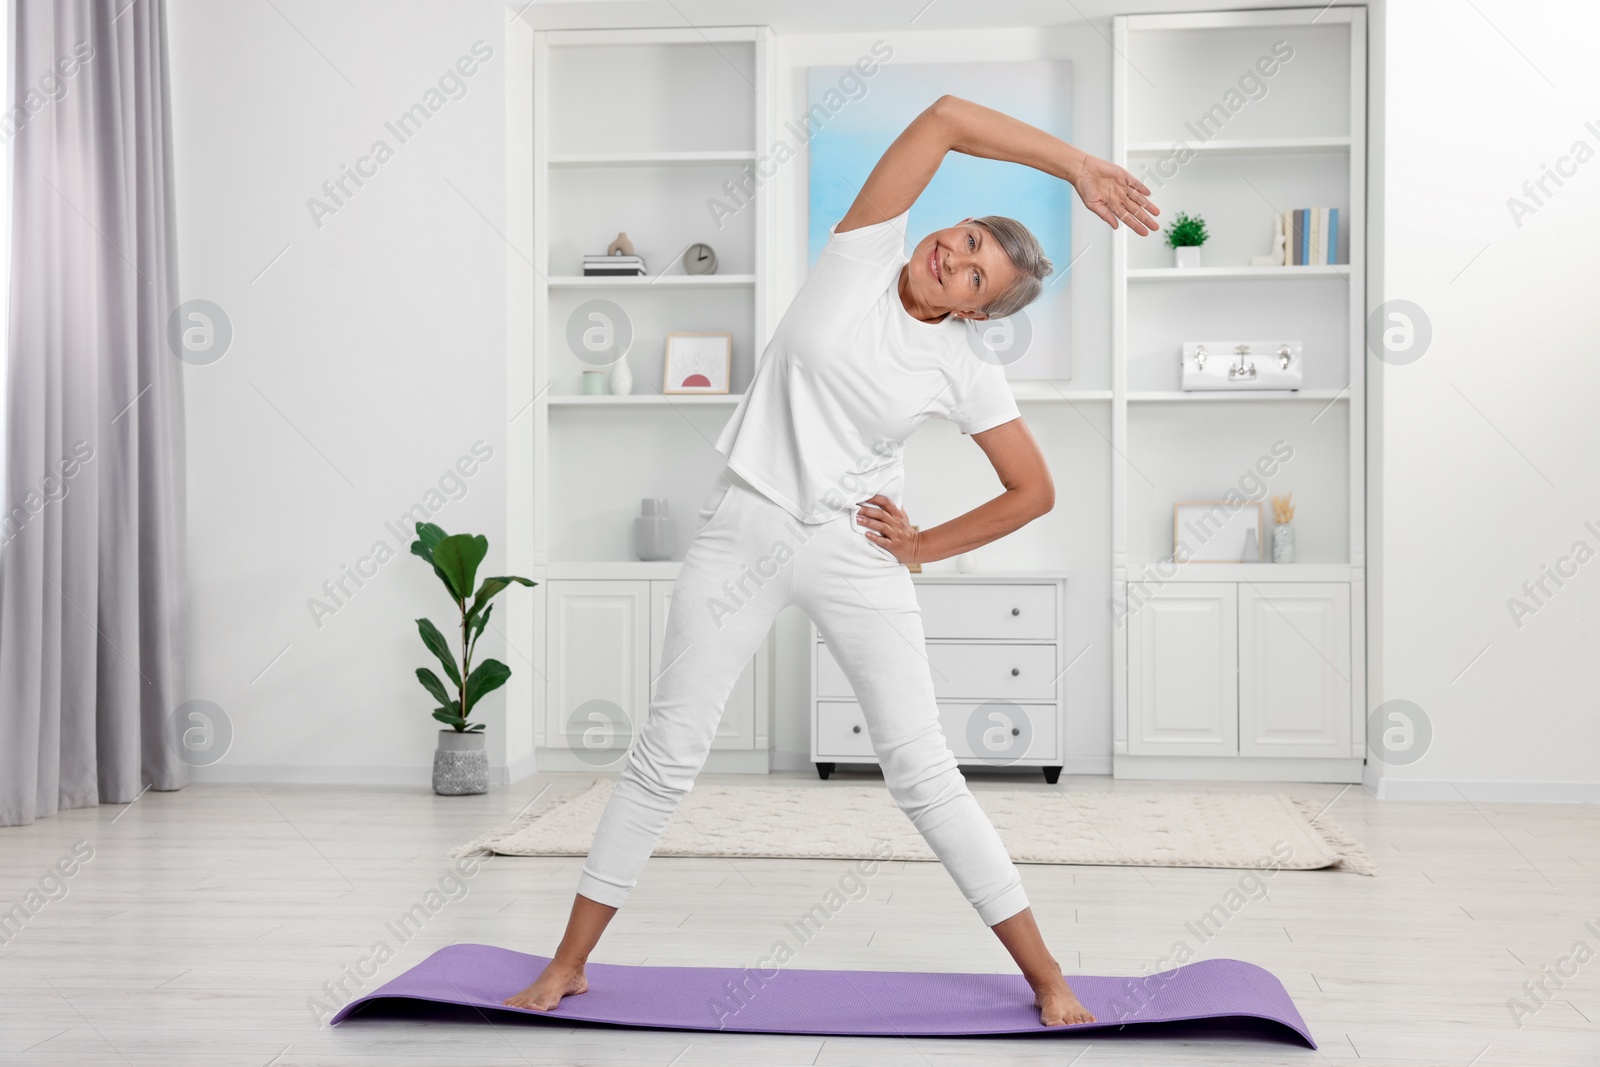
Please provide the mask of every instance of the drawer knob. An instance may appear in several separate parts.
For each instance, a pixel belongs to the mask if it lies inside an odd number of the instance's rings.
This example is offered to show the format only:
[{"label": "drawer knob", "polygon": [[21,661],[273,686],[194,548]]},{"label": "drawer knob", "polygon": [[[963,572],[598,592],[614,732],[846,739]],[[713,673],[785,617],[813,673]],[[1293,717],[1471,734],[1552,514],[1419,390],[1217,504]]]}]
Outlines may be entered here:
[{"label": "drawer knob", "polygon": [[1013,677],[1020,676],[1020,668],[1013,667],[1010,672]]},{"label": "drawer knob", "polygon": [[857,725],[852,727],[852,732],[858,735],[861,731],[861,726]]},{"label": "drawer knob", "polygon": [[1020,729],[1014,726],[1011,730],[1011,734],[1014,736],[1020,736]]},{"label": "drawer knob", "polygon": [[1013,607],[1011,610],[1011,616],[1020,616],[1020,607]]}]

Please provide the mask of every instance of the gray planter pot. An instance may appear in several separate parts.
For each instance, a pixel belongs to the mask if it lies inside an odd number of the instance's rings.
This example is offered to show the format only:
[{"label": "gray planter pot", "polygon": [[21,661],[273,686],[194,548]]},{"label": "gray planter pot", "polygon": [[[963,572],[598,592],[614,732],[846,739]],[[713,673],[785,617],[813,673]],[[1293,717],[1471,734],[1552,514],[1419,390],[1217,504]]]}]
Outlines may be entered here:
[{"label": "gray planter pot", "polygon": [[432,785],[437,794],[446,796],[483,794],[487,792],[489,783],[489,771],[485,731],[461,732],[446,728],[439,731],[438,745],[434,758]]}]

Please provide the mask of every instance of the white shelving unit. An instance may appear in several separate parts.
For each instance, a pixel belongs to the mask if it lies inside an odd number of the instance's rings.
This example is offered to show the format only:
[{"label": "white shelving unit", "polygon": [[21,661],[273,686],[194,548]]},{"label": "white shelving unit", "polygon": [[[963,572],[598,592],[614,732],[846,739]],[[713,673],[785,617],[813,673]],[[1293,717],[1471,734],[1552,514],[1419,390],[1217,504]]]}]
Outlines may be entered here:
[{"label": "white shelving unit", "polygon": [[[1064,492],[1089,503],[1091,514],[1060,514],[989,552],[976,586],[1070,574],[1057,657],[1077,666],[1060,680],[1061,748],[1044,764],[1078,772],[1130,776],[1358,781],[1364,752],[1364,500],[1365,16],[1361,7],[1124,17],[1114,20],[1112,157],[1150,181],[1168,218],[1180,209],[1205,215],[1213,233],[1200,268],[1177,270],[1163,241],[1112,236],[1109,343],[1075,352],[1073,380],[1013,380],[1013,391],[1051,458]],[[796,204],[793,175],[762,186],[719,225],[707,210],[781,134],[773,41],[766,28],[531,31],[517,37],[508,75],[508,272],[519,295],[508,308],[509,567],[538,581],[525,616],[508,608],[507,640],[532,663],[512,678],[507,707],[533,707],[532,720],[508,719],[508,763],[587,772],[600,766],[573,749],[572,711],[591,699],[608,700],[643,720],[678,561],[638,562],[631,551],[631,525],[641,497],[665,497],[678,522],[680,560],[702,495],[723,464],[713,447],[777,319],[775,259],[803,246],[798,231],[775,240],[772,199]],[[1265,480],[1271,492],[1295,491],[1299,563],[1171,565],[1173,503],[1224,497],[1279,440],[1293,444],[1293,458]],[[1292,392],[1183,393],[1177,352],[1184,339],[1275,336],[1305,342],[1305,388]],[[581,395],[582,363],[566,347],[566,321],[581,303],[602,298],[624,308],[634,327],[632,396]],[[666,332],[727,330],[735,337],[732,394],[662,396],[661,353]],[[1274,212],[1310,204],[1341,207],[1343,262],[1311,267],[1252,267],[1251,256],[1268,250]],[[739,684],[709,769],[764,771],[771,766],[766,650]],[[645,278],[582,278],[581,255],[601,248],[626,230],[652,270]],[[924,469],[953,470],[963,451],[938,427],[911,443]],[[1224,100],[1280,39],[1295,50],[1258,92]],[[720,274],[690,278],[674,261],[695,240],[717,249]],[[936,481],[923,481],[919,508],[956,514],[971,502]],[[1180,139],[1190,151],[1175,169],[1166,161]]]},{"label": "white shelving unit", "polygon": [[[531,45],[532,322],[530,352],[532,432],[531,577],[540,582],[533,636],[541,676],[534,694],[533,741],[543,770],[615,770],[648,709],[678,562],[638,562],[630,537],[642,497],[665,497],[677,528],[677,560],[688,545],[700,500],[722,465],[712,445],[748,382],[775,321],[769,306],[773,248],[768,194],[757,185],[747,200],[730,201],[725,182],[739,187],[760,146],[771,144],[771,30],[755,27],[534,32]],[[636,384],[629,395],[583,395],[580,388],[585,364],[567,345],[567,323],[579,306],[596,298],[613,302],[631,322],[633,340],[627,356]],[[737,683],[714,744],[709,769],[766,771],[770,758],[768,650],[763,648]],[[661,388],[666,333],[728,331],[733,337],[732,391],[726,395],[666,395]],[[650,272],[639,278],[582,277],[582,254],[603,251],[619,231],[627,232]],[[679,257],[694,242],[708,242],[718,254],[719,274],[685,275]],[[713,198],[736,205],[719,219],[707,206]],[[620,712],[622,730],[602,720]]]},{"label": "white shelving unit", "polygon": [[[1199,268],[1175,269],[1165,242],[1116,237],[1112,263],[1112,586],[1118,621],[1113,630],[1113,764],[1116,776],[1359,782],[1365,750],[1364,509],[1365,9],[1336,7],[1116,17],[1113,24],[1113,159],[1146,180],[1168,219],[1181,210],[1204,216],[1212,236]],[[1172,505],[1179,501],[1222,500],[1231,489],[1248,498],[1294,491],[1298,556],[1294,564],[1174,564]],[[1293,392],[1181,392],[1179,345],[1198,337],[1281,337],[1305,342],[1305,389]],[[1343,262],[1303,267],[1250,267],[1248,257],[1268,251],[1275,214],[1305,206],[1339,206]],[[1269,507],[1263,559],[1271,559]],[[1247,73],[1261,90],[1239,91]]]}]

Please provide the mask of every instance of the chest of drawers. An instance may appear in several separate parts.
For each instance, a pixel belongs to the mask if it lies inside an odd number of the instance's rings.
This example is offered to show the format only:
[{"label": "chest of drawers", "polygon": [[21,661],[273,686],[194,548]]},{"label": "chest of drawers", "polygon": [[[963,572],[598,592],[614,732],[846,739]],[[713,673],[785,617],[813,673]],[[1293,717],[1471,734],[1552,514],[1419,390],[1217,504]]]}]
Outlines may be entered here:
[{"label": "chest of drawers", "polygon": [[[913,577],[921,613],[938,717],[948,745],[960,763],[971,766],[1040,768],[1047,782],[1056,783],[1064,761],[1065,731],[1063,674],[1068,666],[1064,631],[1066,579],[1058,575],[1015,575],[995,576],[919,575]],[[841,764],[877,763],[866,718],[846,675],[813,625],[811,629],[811,757],[824,780]]]}]

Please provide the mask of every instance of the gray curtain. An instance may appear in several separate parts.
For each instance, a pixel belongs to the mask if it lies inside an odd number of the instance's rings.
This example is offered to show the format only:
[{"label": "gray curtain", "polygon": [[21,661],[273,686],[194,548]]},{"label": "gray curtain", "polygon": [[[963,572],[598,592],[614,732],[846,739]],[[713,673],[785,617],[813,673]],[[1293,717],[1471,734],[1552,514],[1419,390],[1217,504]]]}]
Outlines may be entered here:
[{"label": "gray curtain", "polygon": [[27,823],[65,808],[134,801],[145,788],[176,789],[188,780],[168,725],[182,685],[182,365],[167,347],[166,324],[176,295],[164,2],[160,0],[16,0],[13,81],[17,105],[0,122],[14,149],[4,514],[0,516],[0,826]]}]

